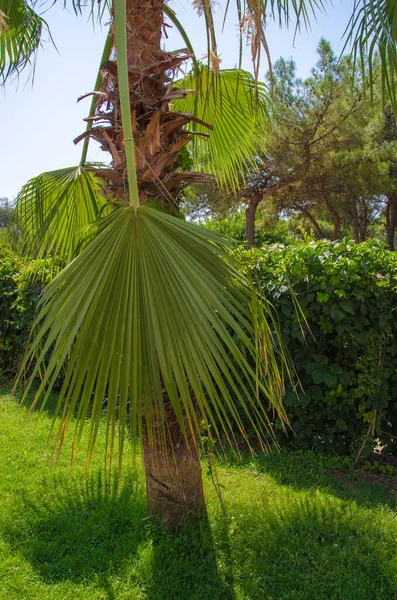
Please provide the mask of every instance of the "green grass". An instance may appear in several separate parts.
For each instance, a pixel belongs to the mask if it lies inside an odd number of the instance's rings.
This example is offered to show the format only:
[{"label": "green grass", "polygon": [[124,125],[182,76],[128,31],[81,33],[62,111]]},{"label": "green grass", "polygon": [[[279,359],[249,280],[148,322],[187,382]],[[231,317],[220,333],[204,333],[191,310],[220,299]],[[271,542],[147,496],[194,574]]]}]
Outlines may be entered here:
[{"label": "green grass", "polygon": [[55,470],[44,451],[51,416],[45,412],[35,428],[35,418],[25,420],[26,410],[7,394],[4,386],[0,390],[0,505],[0,598],[10,600],[125,600],[397,600],[397,516],[395,499],[383,485],[356,484],[348,468],[346,480],[334,479],[330,472],[341,465],[341,460],[304,453],[283,453],[244,459],[243,464],[219,464],[218,469],[229,520],[224,519],[208,474],[204,471],[210,522],[198,525],[188,524],[176,534],[170,534],[147,518],[143,479],[139,470],[134,484],[129,463],[120,479],[114,476],[109,490],[104,483],[102,473],[103,436],[89,476],[84,476],[83,456],[71,473],[67,448]]}]

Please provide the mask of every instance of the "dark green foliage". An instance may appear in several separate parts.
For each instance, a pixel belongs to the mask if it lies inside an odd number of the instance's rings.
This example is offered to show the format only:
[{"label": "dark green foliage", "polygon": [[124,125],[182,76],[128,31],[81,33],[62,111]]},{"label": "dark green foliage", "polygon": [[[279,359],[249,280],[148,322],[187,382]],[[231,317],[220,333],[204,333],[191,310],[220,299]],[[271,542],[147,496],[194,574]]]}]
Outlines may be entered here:
[{"label": "dark green foliage", "polygon": [[51,259],[41,260],[33,260],[28,263],[24,260],[12,255],[1,257],[0,260],[0,372],[15,372],[22,356],[32,323],[36,306],[44,284],[50,280],[56,270],[55,262]]},{"label": "dark green foliage", "polygon": [[[397,256],[385,249],[382,244],[373,240],[359,245],[346,240],[339,243],[321,242],[302,242],[287,247],[276,245],[242,252],[243,263],[257,276],[266,295],[274,304],[287,348],[303,389],[295,392],[289,382],[284,402],[293,431],[289,436],[289,442],[301,448],[331,449],[339,453],[357,452],[366,437],[371,442],[365,446],[364,453],[373,447],[373,440],[379,437],[388,450],[393,450],[392,433],[397,431],[397,316],[396,312]],[[42,289],[42,281],[48,281],[55,269],[51,261],[37,260],[27,264],[19,258],[5,257],[0,260],[0,370],[15,371],[28,336],[36,304]],[[276,424],[277,438],[285,444],[286,438]],[[298,301],[302,314],[295,308]]]},{"label": "dark green foliage", "polygon": [[[324,242],[304,242],[287,247],[280,245],[251,250],[243,255],[247,265],[257,276],[265,295],[273,302],[280,322],[283,337],[303,390],[288,384],[284,402],[294,433],[290,438],[299,448],[332,449],[339,453],[358,450],[367,436],[373,440],[378,437],[391,449],[396,442],[390,435],[397,432],[397,341],[397,315],[396,311],[397,257],[377,241],[357,244],[344,240],[338,243]],[[280,431],[279,440],[286,440]],[[296,300],[301,308],[296,310]]]}]

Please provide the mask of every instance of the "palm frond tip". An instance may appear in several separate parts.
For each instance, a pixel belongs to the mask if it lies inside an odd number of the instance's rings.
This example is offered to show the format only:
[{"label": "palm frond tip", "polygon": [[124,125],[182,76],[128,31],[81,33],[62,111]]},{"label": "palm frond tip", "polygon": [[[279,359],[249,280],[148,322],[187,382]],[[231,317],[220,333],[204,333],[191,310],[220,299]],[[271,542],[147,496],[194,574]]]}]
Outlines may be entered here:
[{"label": "palm frond tip", "polygon": [[371,90],[373,90],[373,84],[379,56],[382,88],[384,99],[389,101],[397,112],[397,5],[394,0],[355,0],[353,13],[345,32],[346,41],[344,51],[350,44],[354,64],[364,73],[368,72],[371,84]]},{"label": "palm frond tip", "polygon": [[34,65],[36,54],[41,42],[43,32],[48,29],[45,20],[41,17],[23,0],[0,0],[0,81],[4,84],[9,78],[22,72],[24,68],[30,65]]}]

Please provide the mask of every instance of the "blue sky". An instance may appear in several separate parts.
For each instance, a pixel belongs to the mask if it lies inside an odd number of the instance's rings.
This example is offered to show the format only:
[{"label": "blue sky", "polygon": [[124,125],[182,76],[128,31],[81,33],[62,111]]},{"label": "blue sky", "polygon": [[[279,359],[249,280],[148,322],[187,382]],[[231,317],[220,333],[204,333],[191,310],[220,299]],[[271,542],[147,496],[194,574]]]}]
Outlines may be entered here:
[{"label": "blue sky", "polygon": [[[62,8],[63,3],[59,2],[45,13],[57,50],[47,40],[39,52],[33,85],[24,78],[7,86],[5,92],[0,92],[0,113],[2,117],[2,143],[0,147],[0,197],[13,198],[28,179],[42,172],[79,164],[81,145],[75,146],[72,140],[86,128],[83,119],[88,114],[90,98],[77,104],[76,99],[93,88],[106,35],[107,27],[94,26],[87,16],[76,18],[75,14]],[[335,4],[327,8],[327,14],[319,14],[308,32],[304,31],[294,39],[293,31],[280,30],[277,24],[269,23],[267,37],[273,63],[279,56],[296,60],[299,76],[307,77],[316,60],[315,51],[320,38],[324,37],[330,41],[336,51],[341,51],[343,46],[341,39],[353,7],[354,0],[335,0]],[[187,0],[173,0],[171,5],[189,34],[198,57],[202,57],[206,51],[206,40],[203,19],[199,19]],[[231,10],[223,35],[218,35],[218,45],[222,60],[221,68],[234,67],[238,58],[238,38],[235,15]],[[167,44],[170,49],[184,47],[178,33],[169,30]],[[219,0],[215,9],[217,22],[222,24],[224,0]],[[98,147],[92,145],[89,156],[91,160],[104,160],[104,155],[98,151]],[[250,49],[246,48],[243,67],[250,69]],[[263,80],[267,67],[264,56],[259,76]]]}]

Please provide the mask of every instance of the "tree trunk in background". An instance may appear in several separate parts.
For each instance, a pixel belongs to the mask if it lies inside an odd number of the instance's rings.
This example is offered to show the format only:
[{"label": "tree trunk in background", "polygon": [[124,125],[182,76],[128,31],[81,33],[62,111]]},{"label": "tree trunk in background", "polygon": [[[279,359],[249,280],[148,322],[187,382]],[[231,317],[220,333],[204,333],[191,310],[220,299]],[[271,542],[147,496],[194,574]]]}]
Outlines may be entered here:
[{"label": "tree trunk in background", "polygon": [[165,412],[164,417],[166,429],[165,437],[163,432],[164,425],[161,421],[153,424],[152,435],[149,440],[148,428],[144,426],[142,441],[149,514],[163,522],[168,529],[175,529],[187,517],[198,518],[206,513],[205,501],[202,478],[201,465],[197,442],[186,422],[187,442],[184,437],[170,402],[164,398]]},{"label": "tree trunk in background", "polygon": [[388,197],[387,199],[385,211],[385,217],[386,235],[386,239],[390,249],[389,237],[390,221],[391,205],[392,197]]},{"label": "tree trunk in background", "polygon": [[329,200],[327,194],[325,190],[325,182],[323,178],[321,181],[321,196],[323,201],[331,215],[334,221],[333,238],[332,236],[333,241],[339,239],[340,227],[340,217],[338,213],[332,205]]},{"label": "tree trunk in background", "polygon": [[249,201],[249,205],[246,210],[246,239],[249,246],[254,247],[255,245],[255,221],[257,209],[260,200],[256,198],[251,198]]},{"label": "tree trunk in background", "polygon": [[299,211],[310,221],[314,228],[316,235],[317,239],[322,239],[326,237],[324,233],[320,227],[318,223],[311,213],[304,207],[298,206],[300,205],[296,205],[292,207],[294,208],[294,209]]},{"label": "tree trunk in background", "polygon": [[388,203],[387,207],[388,215],[387,223],[386,240],[390,250],[395,251],[394,241],[394,237],[397,224],[397,190],[395,190],[392,195],[388,199]]},{"label": "tree trunk in background", "polygon": [[352,214],[353,228],[353,233],[355,242],[358,243],[360,242],[359,220],[358,218],[357,203],[356,198],[351,198],[350,201],[350,205]]},{"label": "tree trunk in background", "polygon": [[360,240],[361,242],[365,241],[367,236],[368,216],[368,211],[367,206],[365,201],[362,202],[363,206],[363,215],[362,222],[360,228]]},{"label": "tree trunk in background", "polygon": [[334,241],[339,239],[340,233],[340,219],[339,214],[335,211],[331,205],[329,205],[329,209],[334,220],[334,226],[332,240]]}]

